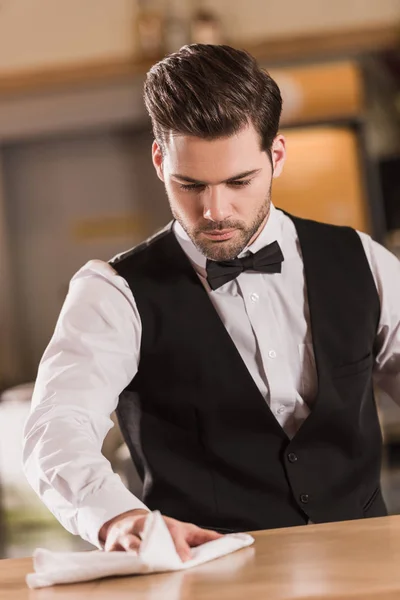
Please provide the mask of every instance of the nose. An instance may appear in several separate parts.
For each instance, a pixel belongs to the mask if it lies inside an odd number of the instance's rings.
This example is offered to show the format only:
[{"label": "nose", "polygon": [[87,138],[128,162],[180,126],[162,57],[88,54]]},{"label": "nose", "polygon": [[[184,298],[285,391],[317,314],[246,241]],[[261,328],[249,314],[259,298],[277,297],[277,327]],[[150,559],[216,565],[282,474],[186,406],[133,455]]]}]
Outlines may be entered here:
[{"label": "nose", "polygon": [[219,189],[219,186],[210,186],[206,192],[204,201],[203,216],[206,219],[215,222],[221,222],[231,217],[231,208],[230,203],[223,189]]}]

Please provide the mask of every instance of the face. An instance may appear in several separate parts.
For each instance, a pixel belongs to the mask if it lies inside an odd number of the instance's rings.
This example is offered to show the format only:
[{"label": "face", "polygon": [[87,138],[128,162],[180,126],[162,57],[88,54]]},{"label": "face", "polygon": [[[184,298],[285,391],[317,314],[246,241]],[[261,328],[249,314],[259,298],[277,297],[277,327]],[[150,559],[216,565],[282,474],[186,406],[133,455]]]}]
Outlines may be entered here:
[{"label": "face", "polygon": [[241,251],[255,240],[267,221],[270,207],[270,195],[272,179],[281,173],[285,158],[285,143],[282,135],[275,137],[272,148],[272,164],[266,152],[261,151],[259,135],[252,125],[248,125],[235,135],[215,140],[206,140],[193,136],[171,135],[162,154],[157,142],[153,142],[153,162],[159,177],[164,182],[172,213],[174,217],[182,226],[198,249],[210,260],[229,260],[236,257]]}]

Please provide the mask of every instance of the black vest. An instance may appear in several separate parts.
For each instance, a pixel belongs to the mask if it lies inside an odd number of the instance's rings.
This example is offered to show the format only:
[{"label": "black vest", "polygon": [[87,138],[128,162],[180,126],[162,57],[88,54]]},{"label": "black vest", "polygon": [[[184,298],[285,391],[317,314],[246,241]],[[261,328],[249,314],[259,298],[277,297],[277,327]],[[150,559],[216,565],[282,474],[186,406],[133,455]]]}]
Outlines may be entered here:
[{"label": "black vest", "polygon": [[296,225],[304,263],[318,380],[318,394],[312,411],[292,440],[287,437],[268,407],[213,306],[206,291],[170,229],[114,260],[113,266],[127,281],[134,295],[142,322],[142,338],[139,372],[121,395],[117,412],[122,432],[144,483],[144,501],[150,509],[159,509],[164,515],[222,531],[256,530],[305,524],[310,519],[315,523],[385,515],[386,511],[380,489],[380,475],[382,440],[372,386],[374,345],[380,312],[379,298],[359,236],[354,230],[291,217]]}]

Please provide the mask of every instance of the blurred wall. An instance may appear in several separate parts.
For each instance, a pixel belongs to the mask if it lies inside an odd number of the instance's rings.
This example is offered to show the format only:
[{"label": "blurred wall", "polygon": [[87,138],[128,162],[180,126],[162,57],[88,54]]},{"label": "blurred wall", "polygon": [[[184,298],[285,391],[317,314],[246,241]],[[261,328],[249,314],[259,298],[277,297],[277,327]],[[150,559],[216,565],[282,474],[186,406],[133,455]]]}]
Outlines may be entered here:
[{"label": "blurred wall", "polygon": [[63,63],[84,62],[88,60],[98,60],[109,57],[125,56],[133,51],[133,28],[135,9],[135,2],[131,0],[4,0],[0,6],[0,72],[59,65]]},{"label": "blurred wall", "polygon": [[[134,23],[136,4],[135,0],[3,0],[0,6],[0,72],[77,62],[131,56],[134,51]],[[281,35],[296,34],[332,29],[349,28],[380,23],[393,23],[400,16],[400,0],[282,0],[278,2],[271,0],[204,0],[203,5],[218,13],[221,17],[227,39],[240,42],[263,40]],[[191,0],[182,0],[188,9],[196,3]]]},{"label": "blurred wall", "polygon": [[14,283],[14,275],[12,267],[10,248],[9,244],[10,240],[10,233],[8,228],[7,215],[7,204],[4,185],[4,177],[2,156],[2,152],[0,149],[0,281],[3,283],[0,286],[0,306],[1,324],[0,329],[1,333],[0,354],[0,388],[5,386],[11,382],[17,381],[21,374],[17,355],[16,338],[17,318],[14,309],[14,299],[12,291],[12,287]]},{"label": "blurred wall", "polygon": [[[18,354],[25,379],[34,377],[38,362],[52,332],[72,275],[89,259],[108,259],[142,241],[145,237],[170,220],[169,204],[165,198],[163,185],[155,175],[151,160],[151,147],[152,137],[147,128],[125,133],[118,131],[80,134],[9,146],[4,153],[5,186],[9,200],[7,204],[8,230],[10,236],[11,262],[15,277],[14,306],[18,316]],[[123,228],[125,222],[133,224]]]},{"label": "blurred wall", "polygon": [[[0,315],[10,329],[3,338],[3,348],[18,347],[11,354],[21,360],[17,366],[10,363],[3,369],[8,373],[17,367],[25,379],[34,377],[37,363],[51,334],[71,276],[87,260],[94,258],[108,259],[114,254],[137,243],[170,218],[163,187],[154,174],[150,158],[151,136],[143,119],[143,131],[122,133],[133,120],[133,103],[137,105],[137,124],[142,120],[138,115],[144,113],[140,90],[137,95],[120,88],[100,91],[95,100],[84,91],[72,102],[73,91],[48,93],[49,105],[34,92],[18,107],[18,97],[3,100],[1,121],[9,121],[10,113],[19,124],[18,143],[2,143],[3,186],[0,178],[0,240],[4,247],[0,264],[0,281],[9,283],[12,275],[13,290],[0,294]],[[135,0],[0,0],[0,77],[6,73],[79,62],[103,61],[131,56],[134,48]],[[270,0],[204,0],[202,4],[219,12],[228,38],[246,42],[271,37],[332,29],[348,28],[376,23],[393,23],[399,16],[400,0],[281,0],[277,2]],[[333,78],[324,67],[325,74],[302,72],[278,80],[285,95],[285,110],[296,108],[298,101],[308,121],[316,118],[317,99],[326,108],[326,98],[320,98],[320,92],[338,107],[337,98],[327,86]],[[29,127],[41,120],[44,114],[54,126],[43,129],[49,137],[34,137]],[[355,84],[340,87],[359,104],[354,66],[350,65],[345,70]],[[57,128],[54,124],[62,111],[72,115],[73,128]],[[132,221],[142,224],[126,233],[120,230],[112,235],[113,225]],[[88,124],[88,114],[97,111],[104,116]],[[288,184],[282,178],[281,195],[287,197]],[[345,202],[346,198],[333,185],[330,191]],[[359,187],[359,175],[353,168],[354,185]],[[317,92],[310,95],[311,75]],[[97,237],[90,235],[90,226],[100,232]],[[121,106],[130,108],[120,119]],[[186,8],[195,5],[195,0],[186,0]],[[110,225],[102,236],[101,230],[105,222]],[[17,335],[12,327],[12,317],[17,323]],[[293,168],[302,163],[293,157]],[[10,261],[4,258],[10,246]],[[9,239],[1,235],[2,225]],[[354,196],[358,202],[362,194],[357,192]],[[326,153],[321,153],[322,168]],[[7,212],[2,220],[1,208]],[[309,192],[303,186],[304,198]],[[338,156],[345,155],[339,147]],[[21,135],[26,127],[26,138]]]},{"label": "blurred wall", "polygon": [[392,23],[400,18],[400,0],[248,0],[244,2],[240,0],[205,0],[204,4],[218,11],[223,20],[227,37],[239,40],[261,40],[272,37],[301,34],[326,30],[370,26],[377,23]]}]

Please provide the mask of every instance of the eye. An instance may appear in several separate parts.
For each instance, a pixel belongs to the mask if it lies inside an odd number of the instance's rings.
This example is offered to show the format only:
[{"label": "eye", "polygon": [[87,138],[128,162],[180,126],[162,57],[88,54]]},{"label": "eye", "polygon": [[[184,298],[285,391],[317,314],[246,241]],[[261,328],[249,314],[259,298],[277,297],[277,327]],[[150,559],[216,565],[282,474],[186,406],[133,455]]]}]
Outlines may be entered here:
[{"label": "eye", "polygon": [[242,180],[232,181],[228,182],[228,185],[234,187],[243,187],[250,184],[251,182],[251,180],[249,179],[247,180]]},{"label": "eye", "polygon": [[205,186],[201,184],[179,184],[180,189],[184,190],[185,191],[199,191],[203,190]]},{"label": "eye", "polygon": [[[206,186],[203,184],[192,183],[194,184],[179,184],[180,189],[181,189],[185,191],[199,191],[197,192],[204,190]],[[229,182],[227,182],[227,185],[238,188],[246,186],[250,184],[251,183],[251,179],[247,179],[249,180],[233,180]]]}]

